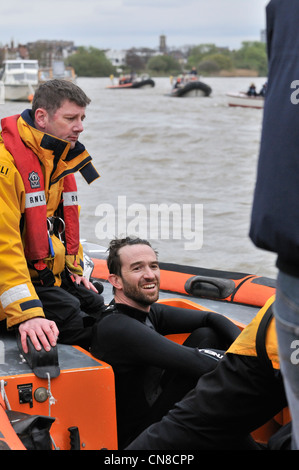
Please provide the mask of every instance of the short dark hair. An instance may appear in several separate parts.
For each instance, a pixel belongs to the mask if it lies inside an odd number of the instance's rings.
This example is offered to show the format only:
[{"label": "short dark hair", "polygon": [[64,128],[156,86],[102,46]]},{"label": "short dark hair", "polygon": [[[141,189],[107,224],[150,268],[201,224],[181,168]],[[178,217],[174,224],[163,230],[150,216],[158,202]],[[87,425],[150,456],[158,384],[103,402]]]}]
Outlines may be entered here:
[{"label": "short dark hair", "polygon": [[[121,274],[121,265],[119,253],[120,248],[129,245],[134,245],[141,244],[149,246],[153,249],[149,241],[147,240],[136,237],[136,238],[131,237],[127,236],[129,237],[119,239],[115,239],[111,240],[107,251],[109,252],[107,259],[107,263],[108,269],[110,274],[114,274],[120,276]],[[157,251],[153,250],[157,255],[158,255]]]},{"label": "short dark hair", "polygon": [[61,79],[52,79],[54,80],[49,80],[41,84],[37,89],[34,94],[32,105],[32,112],[34,117],[35,111],[39,108],[44,108],[50,114],[54,114],[62,105],[65,100],[68,100],[75,103],[81,107],[86,107],[91,101],[82,89],[75,84],[69,81]]}]

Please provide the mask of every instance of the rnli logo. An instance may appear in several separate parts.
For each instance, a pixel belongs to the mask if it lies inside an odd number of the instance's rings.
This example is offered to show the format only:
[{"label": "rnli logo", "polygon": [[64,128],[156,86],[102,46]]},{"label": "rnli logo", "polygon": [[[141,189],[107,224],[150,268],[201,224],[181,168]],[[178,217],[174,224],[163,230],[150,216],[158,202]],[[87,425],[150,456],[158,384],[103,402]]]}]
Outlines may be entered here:
[{"label": "rnli logo", "polygon": [[0,165],[0,176],[7,176],[9,171],[9,168],[4,166]]},{"label": "rnli logo", "polygon": [[30,185],[32,189],[40,188],[40,178],[38,174],[34,171],[32,171],[29,175],[28,180],[29,178]]}]

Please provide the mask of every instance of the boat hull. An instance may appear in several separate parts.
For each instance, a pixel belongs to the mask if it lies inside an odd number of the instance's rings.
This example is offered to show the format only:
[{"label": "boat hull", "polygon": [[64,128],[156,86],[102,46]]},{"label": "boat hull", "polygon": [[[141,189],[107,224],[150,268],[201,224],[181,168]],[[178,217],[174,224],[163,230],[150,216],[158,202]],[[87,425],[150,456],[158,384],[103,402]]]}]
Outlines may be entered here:
[{"label": "boat hull", "polygon": [[[5,391],[11,410],[33,415],[50,416],[56,419],[51,426],[50,433],[56,448],[63,450],[72,450],[71,438],[69,428],[78,428],[80,441],[79,450],[96,450],[105,449],[112,450],[117,449],[117,435],[114,384],[114,374],[110,365],[96,359],[87,352],[78,347],[58,344],[58,355],[60,370],[60,376],[51,379],[51,393],[54,399],[53,403],[50,407],[49,397],[45,397],[45,401],[41,401],[42,392],[48,391],[48,380],[39,378],[34,374],[26,362],[22,362],[16,341],[15,336],[8,333],[5,337],[1,337],[2,356],[6,359],[0,365],[0,380],[5,382]],[[8,441],[8,445],[18,445],[17,441]]]},{"label": "boat hull", "polygon": [[35,91],[36,90],[38,85],[34,85],[24,84],[25,85],[17,84],[6,84],[4,85],[5,93],[5,100],[8,101],[32,101],[33,96]]},{"label": "boat hull", "polygon": [[143,80],[137,80],[133,82],[121,84],[107,86],[108,89],[129,89],[148,88],[152,88],[155,86],[155,82],[151,79],[147,79]]},{"label": "boat hull", "polygon": [[228,105],[231,107],[242,107],[246,108],[263,109],[264,105],[264,97],[258,96],[251,96],[253,97],[248,96],[244,93],[227,93],[228,99]]},{"label": "boat hull", "polygon": [[38,85],[38,60],[27,60],[17,59],[15,60],[6,60],[3,62],[3,66],[0,71],[0,80],[1,86],[4,86],[4,101],[32,101],[36,89]]},{"label": "boat hull", "polygon": [[209,97],[212,92],[212,90],[210,86],[200,81],[190,81],[185,84],[173,89],[170,94],[170,96],[177,97]]},{"label": "boat hull", "polygon": [[[70,429],[74,428],[79,430],[79,448],[83,450],[117,450],[117,430],[114,373],[111,366],[96,359],[80,347],[57,344],[60,373],[58,377],[51,379],[51,394],[55,398],[51,406],[48,398],[44,401],[39,401],[37,391],[49,389],[48,380],[36,377],[25,361],[21,361],[15,338],[11,333],[4,333],[1,337],[0,348],[0,379],[5,385],[5,391],[12,410],[39,416],[51,416],[55,419],[50,430],[51,436],[56,447],[62,450],[74,449],[70,436]],[[197,310],[212,310],[231,318],[241,329],[252,320],[260,308],[275,292],[275,281],[271,279],[244,273],[206,269],[199,267],[186,266],[169,263],[160,263],[161,277],[161,292],[159,302],[169,305]],[[84,251],[85,275],[92,280],[100,280],[104,287],[103,294],[106,304],[113,299],[112,287],[108,281],[107,254],[106,247],[82,241]],[[288,409],[285,409],[251,434],[259,442],[266,443],[272,434],[290,419]],[[9,422],[5,419],[5,406],[0,394],[0,416],[2,412],[0,435],[0,448],[23,449]],[[167,335],[170,340],[182,344],[188,334]],[[20,400],[20,391],[26,389],[26,400]],[[1,432],[3,436],[1,443]]]}]

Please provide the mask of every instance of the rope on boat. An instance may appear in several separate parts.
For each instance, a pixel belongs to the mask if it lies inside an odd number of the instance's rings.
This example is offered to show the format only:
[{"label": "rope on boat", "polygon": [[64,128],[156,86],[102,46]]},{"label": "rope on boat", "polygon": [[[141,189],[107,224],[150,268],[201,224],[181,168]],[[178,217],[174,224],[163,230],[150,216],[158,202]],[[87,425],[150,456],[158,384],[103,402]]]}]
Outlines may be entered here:
[{"label": "rope on boat", "polygon": [[[56,400],[52,394],[51,389],[51,381],[50,374],[47,372],[46,374],[48,382],[48,388],[47,393],[49,400],[49,418],[51,415],[51,406],[56,403]],[[48,434],[50,434],[50,438],[55,450],[58,450],[58,448],[52,436],[51,437],[51,433]]]},{"label": "rope on boat", "polygon": [[49,418],[51,415],[51,405],[55,404],[56,402],[56,400],[52,394],[51,389],[51,380],[50,375],[47,371],[46,376],[47,374],[48,386],[47,394],[49,398]]}]

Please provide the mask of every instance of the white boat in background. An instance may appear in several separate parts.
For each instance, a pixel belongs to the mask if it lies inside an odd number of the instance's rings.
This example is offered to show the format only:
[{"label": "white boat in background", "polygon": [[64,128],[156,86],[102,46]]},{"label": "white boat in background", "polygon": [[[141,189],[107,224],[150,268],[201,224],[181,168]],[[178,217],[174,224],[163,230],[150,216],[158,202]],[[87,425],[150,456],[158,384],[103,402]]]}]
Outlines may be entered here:
[{"label": "white boat in background", "polygon": [[29,60],[17,59],[15,60],[4,60],[0,73],[0,81],[4,87],[4,99],[7,101],[32,101],[34,93],[38,85],[38,60]]},{"label": "white boat in background", "polygon": [[73,67],[68,66],[66,67],[63,61],[58,60],[54,61],[51,67],[40,67],[38,76],[39,80],[39,83],[43,83],[48,80],[53,79],[63,79],[75,83],[77,78]]},{"label": "white boat in background", "polygon": [[262,109],[264,106],[264,97],[259,95],[257,96],[249,96],[244,92],[240,92],[236,93],[227,93],[228,99],[228,105],[232,107],[238,107],[236,106],[250,108]]}]

